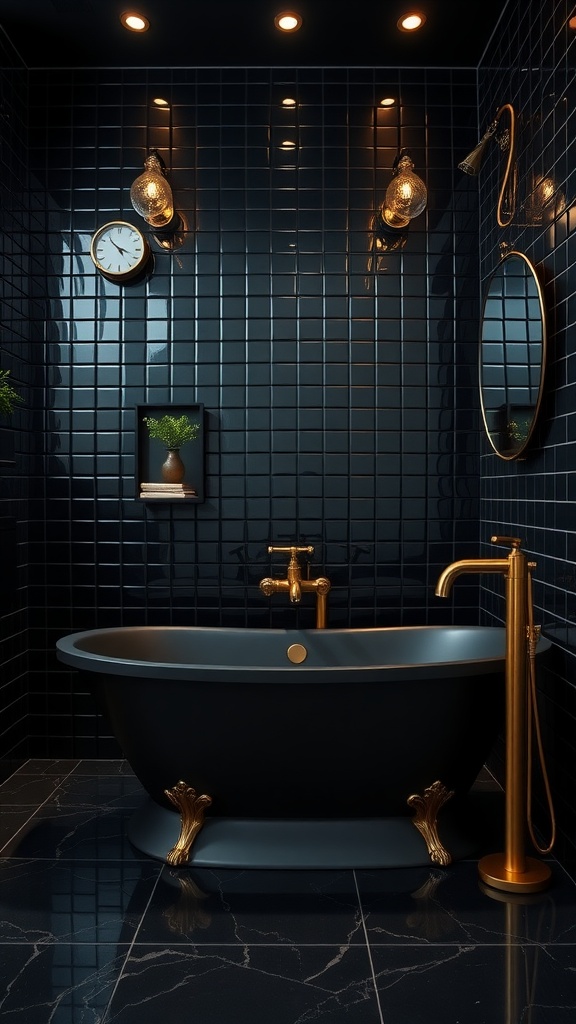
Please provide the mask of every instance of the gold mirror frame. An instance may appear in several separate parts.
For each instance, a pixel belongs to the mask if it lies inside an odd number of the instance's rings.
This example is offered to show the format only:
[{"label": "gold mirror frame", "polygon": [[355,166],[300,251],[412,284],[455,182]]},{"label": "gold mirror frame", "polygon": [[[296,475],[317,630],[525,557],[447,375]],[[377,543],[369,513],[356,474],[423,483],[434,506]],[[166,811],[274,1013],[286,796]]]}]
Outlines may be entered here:
[{"label": "gold mirror frame", "polygon": [[546,361],[547,339],[546,319],[542,288],[535,267],[525,254],[511,249],[489,278],[481,319],[479,349],[479,384],[481,408],[485,431],[491,446],[499,457],[507,461],[520,458],[526,449],[534,431],[542,398]]}]

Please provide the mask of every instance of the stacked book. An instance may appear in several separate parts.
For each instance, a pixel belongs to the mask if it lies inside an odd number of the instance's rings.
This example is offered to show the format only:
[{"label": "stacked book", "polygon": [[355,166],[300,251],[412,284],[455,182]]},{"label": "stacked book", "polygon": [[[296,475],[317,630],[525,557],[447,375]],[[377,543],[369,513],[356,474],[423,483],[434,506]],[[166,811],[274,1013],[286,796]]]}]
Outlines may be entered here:
[{"label": "stacked book", "polygon": [[165,498],[170,499],[195,497],[198,493],[186,483],[167,483],[145,482],[140,484],[140,498],[147,499]]}]

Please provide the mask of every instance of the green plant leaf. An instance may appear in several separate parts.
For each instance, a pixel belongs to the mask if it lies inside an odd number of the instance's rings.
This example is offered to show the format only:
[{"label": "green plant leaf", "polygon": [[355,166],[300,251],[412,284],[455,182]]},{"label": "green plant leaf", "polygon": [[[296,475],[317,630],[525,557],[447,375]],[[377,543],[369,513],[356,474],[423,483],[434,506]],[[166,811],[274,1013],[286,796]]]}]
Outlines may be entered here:
[{"label": "green plant leaf", "polygon": [[160,420],[153,417],[144,417],[143,421],[147,426],[150,438],[159,440],[169,449],[179,448],[190,441],[197,439],[200,428],[200,423],[192,423],[186,415],[179,417],[164,415]]},{"label": "green plant leaf", "polygon": [[0,369],[0,414],[5,415],[11,415],[14,410],[16,403],[24,401],[18,392],[14,389],[9,381],[10,370]]}]

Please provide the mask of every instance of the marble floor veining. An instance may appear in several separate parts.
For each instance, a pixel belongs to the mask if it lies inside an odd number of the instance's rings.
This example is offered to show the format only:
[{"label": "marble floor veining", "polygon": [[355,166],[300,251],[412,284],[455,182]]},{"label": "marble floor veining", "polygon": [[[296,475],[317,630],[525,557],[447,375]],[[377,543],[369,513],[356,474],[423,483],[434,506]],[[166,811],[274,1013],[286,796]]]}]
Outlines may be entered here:
[{"label": "marble floor veining", "polygon": [[[175,869],[139,854],[126,838],[126,823],[144,794],[125,761],[56,761],[32,760],[0,786],[0,1019],[5,1024],[388,1024],[572,1024],[576,1017],[576,884],[552,858],[553,880],[546,892],[523,898],[484,890],[478,878],[477,859],[463,860],[444,868],[290,871]],[[500,804],[485,805],[494,834],[499,831]]]}]

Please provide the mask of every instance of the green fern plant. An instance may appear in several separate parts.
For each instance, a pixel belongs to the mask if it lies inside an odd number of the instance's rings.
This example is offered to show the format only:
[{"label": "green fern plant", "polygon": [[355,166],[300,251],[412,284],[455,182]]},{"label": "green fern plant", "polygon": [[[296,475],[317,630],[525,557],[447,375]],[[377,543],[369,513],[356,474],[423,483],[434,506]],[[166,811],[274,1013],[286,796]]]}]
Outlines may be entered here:
[{"label": "green fern plant", "polygon": [[24,401],[19,394],[12,386],[9,380],[10,370],[0,369],[0,414],[8,416],[12,414],[17,403]]},{"label": "green fern plant", "polygon": [[153,417],[143,417],[149,432],[150,438],[160,440],[167,449],[178,449],[188,442],[197,439],[200,428],[199,423],[192,423],[186,415],[179,417],[164,415],[160,420]]}]

